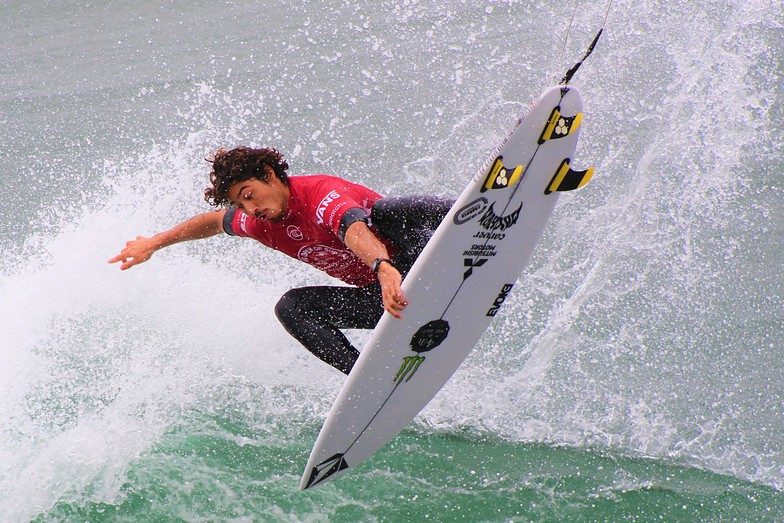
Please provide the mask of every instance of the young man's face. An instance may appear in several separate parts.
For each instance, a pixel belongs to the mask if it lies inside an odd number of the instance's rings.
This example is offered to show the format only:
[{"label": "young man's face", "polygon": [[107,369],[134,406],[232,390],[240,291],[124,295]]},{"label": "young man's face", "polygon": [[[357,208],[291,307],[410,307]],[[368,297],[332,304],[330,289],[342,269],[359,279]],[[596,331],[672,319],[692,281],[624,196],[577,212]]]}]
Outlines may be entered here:
[{"label": "young man's face", "polygon": [[279,221],[284,218],[288,209],[288,203],[290,192],[287,186],[272,173],[266,181],[254,179],[238,182],[229,187],[227,194],[232,205],[246,214],[260,220]]}]

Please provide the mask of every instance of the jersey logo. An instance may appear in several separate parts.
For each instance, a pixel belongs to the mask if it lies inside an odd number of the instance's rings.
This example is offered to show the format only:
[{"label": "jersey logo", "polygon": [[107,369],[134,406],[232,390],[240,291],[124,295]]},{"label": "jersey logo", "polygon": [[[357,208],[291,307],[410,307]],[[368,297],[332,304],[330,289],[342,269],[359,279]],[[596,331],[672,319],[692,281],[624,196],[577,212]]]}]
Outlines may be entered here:
[{"label": "jersey logo", "polygon": [[293,240],[297,241],[301,241],[304,239],[304,235],[301,230],[297,226],[293,225],[289,225],[287,228],[287,233],[289,237]]},{"label": "jersey logo", "polygon": [[317,222],[320,226],[324,224],[324,214],[326,210],[330,203],[337,199],[341,196],[337,191],[333,190],[325,196],[319,204],[317,208],[316,213]]},{"label": "jersey logo", "polygon": [[242,231],[246,234],[248,234],[247,225],[247,223],[248,215],[243,212],[240,211],[240,217],[239,224]]},{"label": "jersey logo", "polygon": [[336,249],[332,247],[319,244],[314,245],[308,245],[301,248],[298,253],[298,259],[305,263],[327,272],[351,265],[353,254],[349,251]]}]

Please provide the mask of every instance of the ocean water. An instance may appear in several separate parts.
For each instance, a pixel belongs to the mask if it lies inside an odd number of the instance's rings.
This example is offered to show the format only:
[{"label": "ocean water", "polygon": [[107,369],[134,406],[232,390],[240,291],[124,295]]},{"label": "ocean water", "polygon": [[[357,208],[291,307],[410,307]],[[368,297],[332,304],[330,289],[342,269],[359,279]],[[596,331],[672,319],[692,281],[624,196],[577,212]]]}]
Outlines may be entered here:
[{"label": "ocean water", "polygon": [[[588,187],[562,197],[535,256],[489,331],[444,389],[398,437],[350,474],[304,493],[297,489],[309,451],[344,377],[299,348],[275,321],[272,309],[279,295],[295,285],[326,283],[328,277],[251,242],[224,237],[170,247],[127,273],[105,263],[132,237],[155,233],[208,208],[201,198],[208,170],[203,158],[222,145],[275,146],[288,155],[293,174],[324,172],[343,176],[389,195],[432,193],[455,198],[528,105],[576,61],[604,21],[606,4],[553,1],[245,1],[11,0],[0,7],[0,175],[7,200],[0,215],[0,522],[256,522],[403,522],[784,521],[784,110],[784,7],[769,0],[613,1],[602,39],[573,81],[585,99],[585,119],[575,165],[598,169]],[[359,345],[368,333],[350,332]]]}]

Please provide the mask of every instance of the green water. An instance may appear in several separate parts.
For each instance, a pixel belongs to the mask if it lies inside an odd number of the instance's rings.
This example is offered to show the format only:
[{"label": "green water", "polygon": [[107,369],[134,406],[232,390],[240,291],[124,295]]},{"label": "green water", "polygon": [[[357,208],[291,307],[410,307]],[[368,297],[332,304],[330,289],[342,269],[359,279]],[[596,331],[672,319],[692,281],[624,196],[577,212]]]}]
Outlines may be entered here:
[{"label": "green water", "polygon": [[33,521],[321,521],[344,522],[390,521],[521,522],[598,521],[775,521],[781,519],[781,495],[773,489],[721,475],[660,460],[618,456],[604,451],[533,444],[514,444],[487,437],[408,430],[353,473],[320,488],[303,492],[298,491],[303,456],[309,451],[308,441],[316,436],[317,427],[302,427],[298,431],[284,425],[257,429],[241,416],[222,416],[191,413],[183,417],[182,425],[164,436],[155,448],[130,464],[115,502],[60,503]]}]

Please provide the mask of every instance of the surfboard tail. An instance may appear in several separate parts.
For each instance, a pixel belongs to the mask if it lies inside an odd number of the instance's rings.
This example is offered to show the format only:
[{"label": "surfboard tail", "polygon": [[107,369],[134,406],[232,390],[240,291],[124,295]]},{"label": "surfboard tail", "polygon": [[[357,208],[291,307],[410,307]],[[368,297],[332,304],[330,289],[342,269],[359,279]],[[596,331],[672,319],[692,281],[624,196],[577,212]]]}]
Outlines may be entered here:
[{"label": "surfboard tail", "polygon": [[307,477],[307,481],[303,481],[300,486],[300,490],[305,490],[316,485],[343,470],[349,468],[344,458],[344,454],[340,453],[334,455],[326,460],[313,467],[310,473]]},{"label": "surfboard tail", "polygon": [[562,192],[574,190],[582,187],[590,181],[595,171],[594,167],[581,171],[577,171],[570,168],[570,159],[565,159],[560,165],[547,188],[544,190],[545,194],[550,194],[553,192]]}]

